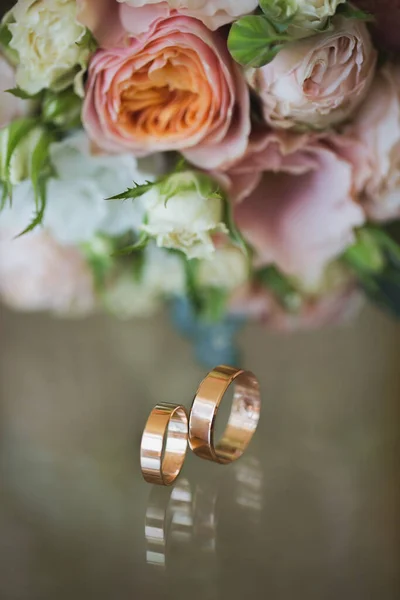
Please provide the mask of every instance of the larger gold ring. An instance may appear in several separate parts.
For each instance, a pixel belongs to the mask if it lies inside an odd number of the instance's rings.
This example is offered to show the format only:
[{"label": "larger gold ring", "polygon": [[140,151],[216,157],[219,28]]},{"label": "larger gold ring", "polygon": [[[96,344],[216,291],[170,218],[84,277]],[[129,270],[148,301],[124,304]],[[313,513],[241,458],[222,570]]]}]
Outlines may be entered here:
[{"label": "larger gold ring", "polygon": [[164,403],[156,405],[149,417],[144,430],[141,443],[140,461],[142,473],[145,480],[150,483],[162,485],[171,485],[178,476],[182,468],[186,454],[188,438],[188,417],[184,406]]},{"label": "larger gold ring", "polygon": [[[258,379],[251,372],[226,366],[219,366],[209,373],[199,386],[191,408],[189,420],[189,444],[194,453],[202,458],[224,464],[237,460],[241,456],[248,445],[258,425],[261,403]],[[234,393],[231,412],[227,426],[218,444],[214,444],[214,427],[218,409],[224,395],[231,384],[234,384]]]}]

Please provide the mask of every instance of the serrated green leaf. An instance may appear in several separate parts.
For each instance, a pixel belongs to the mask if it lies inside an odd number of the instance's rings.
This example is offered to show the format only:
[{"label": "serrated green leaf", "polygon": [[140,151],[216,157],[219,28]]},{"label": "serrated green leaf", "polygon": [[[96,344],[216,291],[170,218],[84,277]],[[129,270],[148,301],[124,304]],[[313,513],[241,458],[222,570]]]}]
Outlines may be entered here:
[{"label": "serrated green leaf", "polygon": [[259,68],[271,62],[283,46],[292,40],[291,36],[283,32],[279,33],[274,27],[272,23],[263,15],[252,15],[243,17],[234,23],[231,28],[228,39],[228,48],[232,56],[237,62],[245,67]]},{"label": "serrated green leaf", "polygon": [[139,197],[143,195],[152,188],[156,184],[153,182],[147,181],[143,184],[139,184],[133,181],[134,187],[128,189],[124,192],[108,198],[105,200],[115,200],[134,199]]},{"label": "serrated green leaf", "polygon": [[54,140],[54,136],[45,131],[44,131],[33,151],[31,157],[30,174],[35,196],[35,203],[38,210],[41,202],[40,195],[40,180],[46,178],[46,167],[48,167],[49,161],[49,146]]}]

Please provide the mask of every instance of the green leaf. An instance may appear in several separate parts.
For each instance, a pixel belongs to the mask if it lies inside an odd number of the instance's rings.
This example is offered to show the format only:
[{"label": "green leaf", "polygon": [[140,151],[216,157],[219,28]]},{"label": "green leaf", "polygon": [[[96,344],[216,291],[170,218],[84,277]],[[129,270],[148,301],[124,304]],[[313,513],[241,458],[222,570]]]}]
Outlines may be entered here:
[{"label": "green leaf", "polygon": [[18,87],[17,87],[5,90],[5,92],[10,94],[20,99],[27,100],[35,100],[40,98],[41,94],[41,92],[40,92],[36,94],[32,95],[26,92],[20,88]]},{"label": "green leaf", "polygon": [[30,223],[21,233],[16,236],[17,238],[22,236],[33,230],[38,226],[42,224],[43,219],[45,211],[47,199],[46,190],[47,181],[44,177],[39,180],[37,184],[38,202],[38,206],[37,210],[33,219]]},{"label": "green leaf", "polygon": [[99,236],[94,237],[90,242],[84,243],[81,247],[87,261],[92,271],[96,288],[100,293],[104,290],[108,273],[109,273],[114,266],[115,262],[111,254],[112,252],[112,242],[104,236]]},{"label": "green leaf", "polygon": [[134,187],[126,189],[126,191],[111,197],[107,198],[107,200],[115,200],[134,199],[139,197],[143,195],[152,188],[156,184],[153,182],[147,181],[143,184],[139,184],[133,181]]},{"label": "green leaf", "polygon": [[37,209],[38,209],[41,202],[40,193],[41,195],[41,185],[40,183],[42,179],[47,179],[48,171],[50,165],[49,150],[49,146],[54,140],[54,136],[46,131],[44,131],[32,153],[30,170],[32,183],[35,195],[35,201]]},{"label": "green leaf", "polygon": [[[394,239],[385,231],[376,227],[368,226],[358,231],[358,243],[345,253],[344,258],[348,265],[353,268],[362,288],[370,299],[381,308],[400,319],[400,247]],[[375,257],[380,258],[374,262]],[[366,239],[368,243],[366,248]]]},{"label": "green leaf", "polygon": [[251,255],[251,251],[249,247],[238,228],[235,222],[234,218],[233,207],[231,203],[227,200],[225,200],[224,205],[224,222],[228,229],[230,238],[233,243],[240,248],[247,258],[250,259]]},{"label": "green leaf", "polygon": [[71,87],[59,93],[48,90],[45,93],[42,105],[42,117],[45,123],[51,124],[63,130],[69,130],[80,126],[81,122],[82,99],[75,92]]},{"label": "green leaf", "polygon": [[301,295],[289,279],[285,276],[274,266],[270,266],[261,270],[256,273],[256,280],[273,292],[276,297],[277,297],[284,307],[291,311],[296,311],[300,308],[302,301]]},{"label": "green leaf", "polygon": [[133,244],[124,247],[119,249],[114,252],[114,256],[121,256],[130,254],[136,251],[144,249],[147,245],[151,237],[145,232],[141,232],[141,233],[137,241]]},{"label": "green leaf", "polygon": [[3,177],[6,181],[8,179],[9,169],[12,156],[18,145],[37,125],[37,120],[33,118],[21,118],[10,123],[7,128],[8,139],[7,140],[7,149],[3,163],[3,156],[2,159],[2,171]]},{"label": "green leaf", "polygon": [[351,19],[355,19],[367,22],[374,22],[375,18],[372,14],[358,8],[354,6],[349,2],[345,2],[344,4],[339,5],[336,12],[347,18]]},{"label": "green leaf", "polygon": [[198,314],[202,312],[203,304],[202,300],[201,293],[197,284],[197,274],[199,265],[199,261],[197,259],[189,260],[185,258],[183,262],[185,270],[186,290],[186,294],[192,306],[195,313]]},{"label": "green leaf", "polygon": [[256,68],[261,67],[271,62],[286,42],[292,41],[292,37],[285,33],[279,33],[273,25],[265,16],[259,15],[251,15],[243,17],[234,23],[231,28],[228,39],[228,48],[231,54],[236,61],[243,66]]},{"label": "green leaf", "polygon": [[347,249],[343,257],[346,262],[358,273],[372,272],[372,273],[381,271],[385,265],[385,257],[378,240],[371,230],[364,228],[357,232],[357,240],[355,244]]},{"label": "green leaf", "polygon": [[226,313],[229,294],[226,290],[218,288],[208,288],[203,290],[202,289],[201,300],[201,309],[200,314],[201,318],[209,322],[220,322]]}]

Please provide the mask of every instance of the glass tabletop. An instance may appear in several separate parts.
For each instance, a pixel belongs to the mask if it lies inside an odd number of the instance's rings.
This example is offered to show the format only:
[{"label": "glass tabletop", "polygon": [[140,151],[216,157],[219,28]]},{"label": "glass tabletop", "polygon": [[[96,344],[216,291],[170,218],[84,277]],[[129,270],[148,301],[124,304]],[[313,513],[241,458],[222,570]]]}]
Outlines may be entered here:
[{"label": "glass tabletop", "polygon": [[192,358],[188,344],[174,333],[165,318],[121,323],[101,316],[81,321],[54,320],[44,316],[24,316],[1,312],[0,405],[0,596],[2,600],[125,599],[216,599],[271,598],[275,600],[358,598],[396,600],[400,594],[399,509],[399,327],[370,309],[351,326],[316,333],[287,336],[269,335],[260,327],[249,326],[242,336],[243,364],[260,378],[263,404],[260,425],[245,455],[232,465],[216,465],[189,454],[181,476],[172,488],[153,487],[142,480],[139,465],[139,442],[148,413],[157,402],[179,402],[189,407],[194,393],[205,372]]}]

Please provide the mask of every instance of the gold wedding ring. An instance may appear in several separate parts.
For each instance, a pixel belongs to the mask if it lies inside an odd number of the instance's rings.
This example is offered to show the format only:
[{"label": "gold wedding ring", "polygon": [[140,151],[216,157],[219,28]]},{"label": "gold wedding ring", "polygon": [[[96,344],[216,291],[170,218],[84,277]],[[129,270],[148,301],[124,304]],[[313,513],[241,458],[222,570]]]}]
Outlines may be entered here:
[{"label": "gold wedding ring", "polygon": [[150,483],[162,485],[171,485],[178,476],[182,468],[186,454],[188,438],[188,419],[186,409],[180,405],[163,403],[156,405],[149,417],[142,436],[140,458],[141,468],[144,479]]},{"label": "gold wedding ring", "polygon": [[[219,366],[210,372],[202,382],[198,389],[192,405],[189,420],[189,443],[192,450],[195,454],[202,458],[224,464],[237,460],[242,455],[249,443],[258,425],[261,403],[258,379],[251,372],[226,366]],[[234,392],[231,412],[227,426],[220,441],[215,445],[214,438],[214,430],[216,418],[220,404],[231,383],[234,387]]]}]

